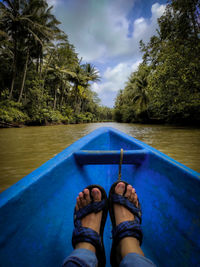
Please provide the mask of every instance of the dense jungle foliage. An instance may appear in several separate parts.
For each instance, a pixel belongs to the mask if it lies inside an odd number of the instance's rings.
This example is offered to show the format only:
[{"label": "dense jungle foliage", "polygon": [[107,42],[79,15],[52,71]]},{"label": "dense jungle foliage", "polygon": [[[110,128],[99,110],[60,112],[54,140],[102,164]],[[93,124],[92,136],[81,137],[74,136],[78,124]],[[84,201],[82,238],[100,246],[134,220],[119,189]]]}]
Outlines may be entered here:
[{"label": "dense jungle foliage", "polygon": [[159,29],[157,31],[157,35],[151,37],[150,41],[146,44],[140,41],[140,49],[143,54],[143,60],[136,71],[131,74],[124,89],[119,91],[115,104],[115,119],[120,122],[153,122],[184,123],[200,124],[200,0],[173,0],[168,2],[165,12],[158,20]]},{"label": "dense jungle foliage", "polygon": [[51,123],[70,123],[104,121],[112,120],[112,109],[100,106],[100,101],[96,93],[91,90],[91,83],[100,79],[99,73],[94,66],[89,63],[83,64],[79,58],[73,45],[69,43],[68,39],[66,34],[60,30],[58,26],[60,23],[51,12],[52,7],[49,7],[45,0],[5,0],[0,3],[0,121],[2,125],[22,124],[41,125]]}]

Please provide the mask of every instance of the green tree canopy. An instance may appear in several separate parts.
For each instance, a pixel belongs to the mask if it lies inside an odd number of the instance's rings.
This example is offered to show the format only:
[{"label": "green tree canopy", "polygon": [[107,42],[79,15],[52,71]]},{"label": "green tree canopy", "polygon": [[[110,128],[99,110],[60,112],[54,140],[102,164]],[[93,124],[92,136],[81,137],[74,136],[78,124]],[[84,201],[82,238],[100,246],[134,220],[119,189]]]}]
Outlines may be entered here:
[{"label": "green tree canopy", "polygon": [[[157,35],[151,37],[150,41],[146,45],[140,40],[140,48],[143,53],[143,61],[140,65],[137,71],[131,74],[125,88],[120,94],[122,110],[121,117],[123,121],[151,121],[187,123],[200,123],[200,22],[199,18],[200,12],[200,0],[171,0],[168,4],[164,13],[158,20],[158,26]],[[118,100],[119,95],[116,102],[116,108]]]},{"label": "green tree canopy", "polygon": [[99,81],[100,77],[98,70],[91,63],[82,63],[78,56],[73,45],[69,43],[67,35],[57,27],[60,23],[52,13],[52,7],[49,7],[46,0],[4,0],[0,5],[0,121],[9,122],[18,120],[13,114],[17,112],[21,122],[40,124],[51,122],[61,122],[70,123],[95,121],[101,119],[106,119],[107,115],[110,119],[110,112],[99,105],[98,97],[96,93],[91,90],[91,86],[92,82]]}]

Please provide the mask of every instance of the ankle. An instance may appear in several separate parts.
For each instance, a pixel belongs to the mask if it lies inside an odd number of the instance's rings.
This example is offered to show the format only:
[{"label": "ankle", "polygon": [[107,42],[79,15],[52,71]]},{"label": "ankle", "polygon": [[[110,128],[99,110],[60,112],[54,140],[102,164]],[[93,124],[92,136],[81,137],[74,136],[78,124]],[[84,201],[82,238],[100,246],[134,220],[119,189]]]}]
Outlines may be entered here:
[{"label": "ankle", "polygon": [[82,248],[87,249],[95,253],[96,253],[96,249],[95,248],[91,243],[85,242],[82,242],[78,243],[75,247],[75,249],[79,249]]},{"label": "ankle", "polygon": [[127,254],[132,253],[136,253],[141,255],[144,256],[144,254],[140,247],[139,241],[136,238],[132,237],[126,237],[122,239],[119,244],[119,249],[121,254],[122,260]]}]

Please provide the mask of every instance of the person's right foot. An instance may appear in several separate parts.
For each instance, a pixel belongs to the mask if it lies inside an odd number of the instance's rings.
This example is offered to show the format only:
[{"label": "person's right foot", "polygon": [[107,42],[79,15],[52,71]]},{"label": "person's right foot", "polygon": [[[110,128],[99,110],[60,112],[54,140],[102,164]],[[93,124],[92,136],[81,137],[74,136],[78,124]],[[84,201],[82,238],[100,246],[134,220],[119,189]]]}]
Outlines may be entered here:
[{"label": "person's right foot", "polygon": [[[118,204],[114,204],[114,210],[116,222],[116,226],[117,225],[125,221],[132,221],[134,220],[134,216],[127,208],[123,206]],[[128,184],[126,193],[125,195],[129,200],[131,202],[137,207],[138,207],[138,200],[137,195],[134,188],[130,185],[129,186]],[[123,195],[125,191],[125,185],[123,182],[119,182],[116,186],[115,189],[115,193],[121,195]]]}]

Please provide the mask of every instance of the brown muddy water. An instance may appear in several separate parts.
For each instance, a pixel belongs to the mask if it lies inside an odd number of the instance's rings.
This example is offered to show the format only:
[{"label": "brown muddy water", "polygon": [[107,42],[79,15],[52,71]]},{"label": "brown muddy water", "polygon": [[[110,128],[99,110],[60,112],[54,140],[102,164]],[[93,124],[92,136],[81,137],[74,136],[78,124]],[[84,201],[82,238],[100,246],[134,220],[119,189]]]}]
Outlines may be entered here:
[{"label": "brown muddy water", "polygon": [[64,125],[52,126],[0,129],[0,192],[4,190],[25,176],[77,140],[90,132],[100,127],[105,126],[113,127],[122,131],[146,143],[196,171],[200,173],[200,128],[182,127],[159,125],[128,124],[122,123],[92,123],[90,124]]}]

